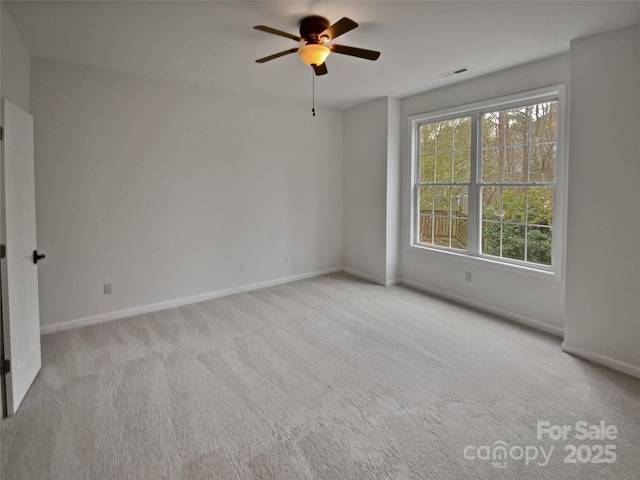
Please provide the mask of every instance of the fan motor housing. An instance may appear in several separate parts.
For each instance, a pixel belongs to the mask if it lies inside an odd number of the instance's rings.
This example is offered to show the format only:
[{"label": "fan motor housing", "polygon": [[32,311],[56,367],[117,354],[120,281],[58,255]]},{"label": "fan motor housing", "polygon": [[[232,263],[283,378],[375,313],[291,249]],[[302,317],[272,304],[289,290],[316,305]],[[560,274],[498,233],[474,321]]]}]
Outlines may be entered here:
[{"label": "fan motor housing", "polygon": [[302,38],[304,38],[307,43],[319,43],[330,40],[328,39],[330,38],[322,39],[318,36],[330,26],[329,20],[321,16],[307,16],[302,19],[300,23],[300,34]]}]

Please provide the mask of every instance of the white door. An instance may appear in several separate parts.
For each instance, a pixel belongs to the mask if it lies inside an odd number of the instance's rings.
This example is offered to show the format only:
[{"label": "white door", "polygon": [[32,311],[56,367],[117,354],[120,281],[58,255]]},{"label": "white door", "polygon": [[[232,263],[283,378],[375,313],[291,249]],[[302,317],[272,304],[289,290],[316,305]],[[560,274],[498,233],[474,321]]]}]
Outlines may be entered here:
[{"label": "white door", "polygon": [[36,247],[33,117],[22,109],[5,100],[3,105],[4,123],[3,157],[4,165],[2,178],[4,190],[2,244],[6,245],[6,258],[2,260],[2,296],[5,357],[11,361],[11,371],[6,375],[7,411],[10,416],[15,413],[40,369],[41,363],[38,284],[38,270],[33,258]]}]

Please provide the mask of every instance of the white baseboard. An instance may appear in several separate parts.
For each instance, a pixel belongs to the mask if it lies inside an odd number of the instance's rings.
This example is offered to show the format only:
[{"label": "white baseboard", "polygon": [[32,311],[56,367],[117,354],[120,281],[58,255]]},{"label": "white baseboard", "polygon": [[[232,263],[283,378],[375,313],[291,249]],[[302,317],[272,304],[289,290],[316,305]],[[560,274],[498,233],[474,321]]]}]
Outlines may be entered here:
[{"label": "white baseboard", "polygon": [[181,306],[200,302],[233,294],[246,292],[259,289],[291,282],[320,276],[343,271],[343,267],[338,267],[329,269],[285,277],[216,291],[198,295],[187,297],[110,312],[85,317],[56,323],[49,325],[42,326],[40,330],[42,335],[84,326],[92,325],[100,323]]},{"label": "white baseboard", "polygon": [[503,317],[507,319],[559,337],[564,337],[563,329],[522,315],[507,311],[485,303],[473,300],[431,287],[406,279],[400,279],[400,283],[408,286],[452,301],[460,304],[469,306],[490,313]]},{"label": "white baseboard", "polygon": [[352,275],[363,279],[376,284],[380,285],[384,285],[384,283],[370,275],[351,268],[349,267],[343,267],[343,271]]},{"label": "white baseboard", "polygon": [[561,346],[561,347],[564,352],[571,354],[615,370],[640,378],[640,366],[630,364],[626,362],[602,355],[569,345],[564,341]]},{"label": "white baseboard", "polygon": [[350,274],[371,282],[376,284],[385,286],[390,287],[396,285],[400,283],[400,279],[395,279],[391,280],[381,281],[368,274],[359,271],[348,267],[343,267],[343,271]]}]

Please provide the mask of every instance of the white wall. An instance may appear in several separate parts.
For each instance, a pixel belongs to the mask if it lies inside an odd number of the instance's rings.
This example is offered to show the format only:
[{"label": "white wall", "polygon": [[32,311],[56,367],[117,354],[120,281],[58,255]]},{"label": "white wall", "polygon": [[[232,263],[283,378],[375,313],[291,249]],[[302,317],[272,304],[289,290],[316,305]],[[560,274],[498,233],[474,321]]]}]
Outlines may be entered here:
[{"label": "white wall", "polygon": [[640,254],[637,246],[640,235],[640,187],[640,25],[574,41],[571,45],[572,117],[569,199],[565,341],[565,349],[627,372],[640,376]]},{"label": "white wall", "polygon": [[394,284],[399,280],[400,274],[399,252],[400,242],[401,210],[401,163],[401,141],[402,137],[401,104],[400,99],[388,97],[387,126],[387,173],[386,238],[386,284]]},{"label": "white wall", "polygon": [[[403,186],[400,261],[402,281],[419,288],[497,313],[512,319],[561,335],[563,327],[565,284],[563,279],[549,279],[517,269],[495,266],[472,259],[438,252],[409,248],[410,210],[410,135],[408,117],[416,114],[430,112],[552,85],[569,83],[569,55],[565,54],[514,68],[402,99],[403,139],[403,170],[402,174]],[[472,272],[472,282],[465,282],[465,272]]]},{"label": "white wall", "polygon": [[384,97],[346,110],[344,114],[345,137],[344,168],[344,266],[354,272],[377,283],[384,284],[386,280],[386,251],[387,151],[388,99]]},{"label": "white wall", "polygon": [[347,271],[384,285],[393,282],[398,276],[398,248],[400,157],[400,103],[398,99],[385,97],[345,110],[344,195],[344,264]]},{"label": "white wall", "polygon": [[[40,268],[41,321],[44,331],[100,319],[167,302],[342,266],[343,216],[343,131],[342,112],[320,109],[316,118],[311,118],[307,106],[242,96],[109,71],[34,59],[32,66],[32,107],[35,119],[35,137],[38,244],[47,257]],[[103,295],[103,283],[112,283],[113,294]],[[246,263],[246,271],[240,271],[240,262]]]},{"label": "white wall", "polygon": [[30,91],[31,58],[6,8],[3,1],[0,7],[2,11],[1,20],[1,47],[2,69],[1,73],[2,97],[10,101],[28,112],[31,108]]}]

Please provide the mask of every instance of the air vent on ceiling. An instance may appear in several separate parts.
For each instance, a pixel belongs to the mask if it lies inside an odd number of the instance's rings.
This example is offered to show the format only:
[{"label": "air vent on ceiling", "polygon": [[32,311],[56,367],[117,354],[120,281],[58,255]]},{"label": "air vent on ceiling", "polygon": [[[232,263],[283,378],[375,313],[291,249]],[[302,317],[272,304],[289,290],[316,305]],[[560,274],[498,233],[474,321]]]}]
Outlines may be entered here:
[{"label": "air vent on ceiling", "polygon": [[463,73],[468,71],[467,67],[463,67],[450,71],[437,75],[439,77],[444,78]]}]

